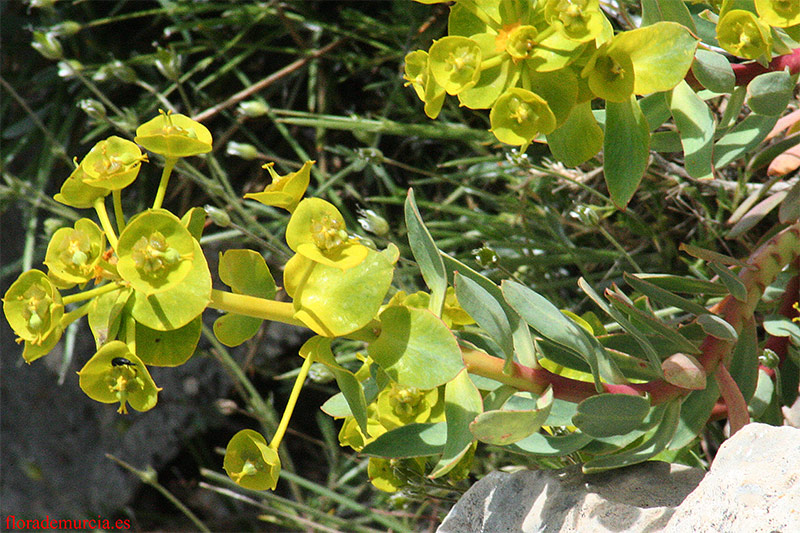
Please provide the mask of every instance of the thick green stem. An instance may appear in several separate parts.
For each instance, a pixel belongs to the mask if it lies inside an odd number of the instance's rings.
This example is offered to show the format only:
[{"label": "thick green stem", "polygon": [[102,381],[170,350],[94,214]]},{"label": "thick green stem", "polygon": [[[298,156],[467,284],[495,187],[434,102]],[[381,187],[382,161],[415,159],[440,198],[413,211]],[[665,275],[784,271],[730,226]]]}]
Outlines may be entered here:
[{"label": "thick green stem", "polygon": [[79,319],[88,314],[89,310],[89,306],[91,302],[87,302],[87,303],[83,305],[76,309],[64,314],[60,319],[59,324],[62,328],[66,328],[68,326],[73,322]]},{"label": "thick green stem", "polygon": [[95,200],[93,206],[97,214],[110,245],[116,251],[118,240],[108,215],[105,204],[105,197],[100,197]]},{"label": "thick green stem", "polygon": [[152,209],[157,209],[162,206],[166,191],[172,171],[178,160],[178,158],[171,158],[167,157],[165,160],[165,164],[160,181]]},{"label": "thick green stem", "polygon": [[219,310],[266,320],[276,321],[306,327],[300,320],[294,318],[294,305],[290,302],[283,302],[245,295],[232,293],[214,289],[211,295],[211,300],[208,306]]},{"label": "thick green stem", "polygon": [[121,200],[121,190],[113,190],[112,193],[113,204],[114,212],[118,230],[120,234],[124,231],[126,224],[123,210]]},{"label": "thick green stem", "polygon": [[313,353],[307,355],[296,379],[292,390],[278,427],[269,446],[273,449],[277,451],[284,435],[288,427],[289,422],[296,405],[299,395],[313,361]]},{"label": "thick green stem", "polygon": [[109,283],[90,290],[66,296],[62,298],[62,303],[66,305],[93,298],[118,289],[122,287],[116,283]]}]

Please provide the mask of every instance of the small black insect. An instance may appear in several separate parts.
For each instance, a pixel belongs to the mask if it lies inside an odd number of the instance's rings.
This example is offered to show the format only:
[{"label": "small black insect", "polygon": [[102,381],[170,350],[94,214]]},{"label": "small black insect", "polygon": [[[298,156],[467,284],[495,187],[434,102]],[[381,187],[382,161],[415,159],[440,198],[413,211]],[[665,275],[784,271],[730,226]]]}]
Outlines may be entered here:
[{"label": "small black insect", "polygon": [[123,365],[132,366],[136,366],[131,361],[125,358],[121,357],[116,357],[111,360],[112,367],[113,366],[125,366]]}]

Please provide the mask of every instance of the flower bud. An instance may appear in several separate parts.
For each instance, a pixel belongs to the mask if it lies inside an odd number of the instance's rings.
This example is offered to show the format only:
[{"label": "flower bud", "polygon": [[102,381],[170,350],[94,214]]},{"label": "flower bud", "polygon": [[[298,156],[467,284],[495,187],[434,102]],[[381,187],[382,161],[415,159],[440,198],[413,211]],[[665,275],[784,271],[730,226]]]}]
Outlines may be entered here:
[{"label": "flower bud", "polygon": [[180,75],[180,56],[173,51],[175,50],[158,47],[156,54],[155,66],[164,77],[171,81],[177,81]]},{"label": "flower bud", "polygon": [[226,227],[230,226],[231,222],[230,216],[225,211],[210,205],[205,205],[204,209],[206,213],[217,226],[222,227]]},{"label": "flower bud", "polygon": [[778,355],[772,350],[766,347],[761,354],[758,359],[760,364],[767,368],[774,369],[778,367],[780,363],[780,359]]},{"label": "flower bud", "polygon": [[67,60],[59,61],[57,65],[58,67],[58,76],[63,79],[71,79],[75,77],[77,72],[81,72],[84,68],[83,64],[77,60],[71,59]]},{"label": "flower bud", "polygon": [[60,23],[50,28],[49,32],[55,35],[60,37],[67,36],[71,36],[77,34],[82,28],[81,24],[75,21],[68,20]]},{"label": "flower bud", "polygon": [[247,143],[240,143],[233,141],[229,141],[226,148],[226,154],[237,157],[240,157],[246,160],[254,160],[260,155],[256,147]]},{"label": "flower bud", "polygon": [[241,102],[236,111],[241,115],[251,118],[257,117],[265,115],[269,112],[269,107],[263,102],[255,100]]},{"label": "flower bud", "polygon": [[359,209],[357,213],[361,216],[357,220],[364,230],[379,236],[386,235],[389,231],[389,224],[385,219],[372,210],[368,209]]},{"label": "flower bud", "polygon": [[480,248],[473,250],[472,254],[480,266],[486,268],[495,265],[499,259],[497,253],[491,248],[485,245]]},{"label": "flower bud", "polygon": [[34,49],[47,59],[56,60],[63,58],[63,49],[55,34],[50,32],[43,32],[35,31],[33,34],[34,40],[31,45]]},{"label": "flower bud", "polygon": [[107,64],[106,67],[112,76],[125,83],[135,83],[138,79],[136,72],[130,67],[118,60],[114,60]]},{"label": "flower bud", "polygon": [[77,104],[89,117],[95,120],[100,121],[104,120],[107,116],[105,106],[99,101],[92,99],[82,99]]}]

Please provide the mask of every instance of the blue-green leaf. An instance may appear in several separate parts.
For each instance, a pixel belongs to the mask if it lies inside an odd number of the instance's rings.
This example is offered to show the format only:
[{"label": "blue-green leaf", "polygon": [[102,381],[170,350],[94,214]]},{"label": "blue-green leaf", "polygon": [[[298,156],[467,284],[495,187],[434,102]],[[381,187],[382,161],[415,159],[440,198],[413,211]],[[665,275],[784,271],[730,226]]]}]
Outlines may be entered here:
[{"label": "blue-green leaf", "polygon": [[727,58],[721,54],[710,50],[698,49],[695,55],[695,60],[692,67],[692,72],[697,80],[708,90],[718,93],[729,93],[733,91],[735,84],[735,76],[732,68]]},{"label": "blue-green leaf", "polygon": [[446,422],[438,423],[414,423],[396,428],[381,435],[375,440],[364,447],[361,452],[367,455],[394,458],[404,458],[436,455],[442,452],[447,438]]},{"label": "blue-green leaf", "polygon": [[650,403],[645,397],[620,394],[600,394],[586,399],[578,405],[577,412],[572,418],[573,424],[583,432],[597,438],[610,437],[627,434],[640,426],[650,410]]},{"label": "blue-green leaf", "polygon": [[469,430],[471,422],[483,411],[483,403],[480,393],[470,379],[465,368],[452,380],[445,385],[445,415],[447,426],[447,439],[440,459],[430,475],[431,478],[438,478],[451,470],[471,447],[473,438]]},{"label": "blue-green leaf", "polygon": [[633,96],[627,102],[606,102],[606,116],[604,146],[604,173],[607,186],[612,200],[618,208],[624,209],[638,187],[648,165],[650,136],[648,125],[635,97]]},{"label": "blue-green leaf", "polygon": [[668,95],[671,112],[680,135],[685,157],[684,163],[687,173],[692,177],[698,179],[713,179],[712,153],[715,128],[714,117],[707,105],[689,86],[685,81],[681,81]]},{"label": "blue-green leaf", "polygon": [[506,359],[511,359],[513,355],[513,343],[511,327],[502,304],[493,296],[476,282],[456,272],[455,281],[456,296],[460,305],[476,322],[498,345],[504,352]]},{"label": "blue-green leaf", "polygon": [[425,226],[415,202],[413,190],[409,189],[405,206],[405,219],[410,247],[420,269],[421,274],[431,292],[429,308],[436,316],[441,316],[447,285],[447,279],[443,261],[439,251],[431,235]]}]

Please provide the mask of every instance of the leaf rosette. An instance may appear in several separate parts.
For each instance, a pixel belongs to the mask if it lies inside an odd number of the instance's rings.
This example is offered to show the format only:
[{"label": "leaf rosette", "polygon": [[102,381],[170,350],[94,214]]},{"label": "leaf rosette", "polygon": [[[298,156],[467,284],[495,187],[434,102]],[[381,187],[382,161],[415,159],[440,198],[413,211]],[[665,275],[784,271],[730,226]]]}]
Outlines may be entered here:
[{"label": "leaf rosette", "polygon": [[60,334],[61,328],[59,323],[63,315],[64,311],[60,294],[52,280],[39,270],[29,270],[20,275],[18,279],[10,286],[3,299],[3,310],[9,324],[20,339],[35,345],[41,345],[48,341],[48,337],[55,333]]},{"label": "leaf rosette", "polygon": [[300,202],[297,208],[293,213],[286,230],[286,240],[289,247],[297,253],[315,262],[343,270],[347,270],[356,266],[366,258],[369,249],[347,233],[343,217],[337,208],[328,202],[317,198],[307,198]]},{"label": "leaf rosette", "polygon": [[153,153],[160,154],[170,159],[175,159],[210,152],[212,148],[212,136],[209,130],[198,122],[184,115],[167,113],[159,109],[160,115],[138,127],[134,141]]},{"label": "leaf rosette", "polygon": [[146,411],[156,406],[158,393],[161,389],[157,387],[141,359],[131,352],[126,344],[120,341],[112,341],[100,348],[78,373],[80,388],[93,400],[103,403],[120,403],[118,413],[127,414],[127,403],[137,411]]},{"label": "leaf rosette", "polygon": [[300,170],[280,177],[274,170],[274,163],[269,163],[262,166],[270,175],[272,182],[262,192],[245,194],[243,198],[255,200],[265,205],[282,208],[292,213],[296,209],[307,189],[310,179],[310,171],[314,161],[306,161]]},{"label": "leaf rosette", "polygon": [[512,145],[527,145],[540,133],[548,134],[556,128],[556,118],[545,100],[540,96],[530,91],[517,87],[509,89],[497,99],[490,113],[491,130],[499,141]]},{"label": "leaf rosette", "polygon": [[248,429],[244,429],[235,434],[228,443],[224,458],[223,467],[230,478],[240,486],[253,490],[274,490],[277,484],[281,467],[281,463],[277,452],[268,446],[265,438],[258,432]]},{"label": "leaf rosette", "polygon": [[140,148],[133,142],[116,136],[112,136],[107,139],[97,142],[81,162],[81,166],[84,172],[83,183],[92,187],[111,191],[124,189],[135,180],[139,172],[142,161],[146,161],[147,157],[141,153]]},{"label": "leaf rosette", "polygon": [[117,268],[120,276],[131,284],[136,290],[148,295],[159,293],[175,287],[183,281],[192,269],[195,250],[194,239],[178,218],[168,211],[161,209],[152,209],[144,212],[132,219],[120,236],[117,248],[118,261]]},{"label": "leaf rosette", "polygon": [[47,248],[44,264],[49,268],[50,274],[69,285],[86,283],[95,276],[95,270],[101,259],[106,244],[104,232],[90,219],[84,218],[77,220],[73,228],[61,228],[54,233]]}]

